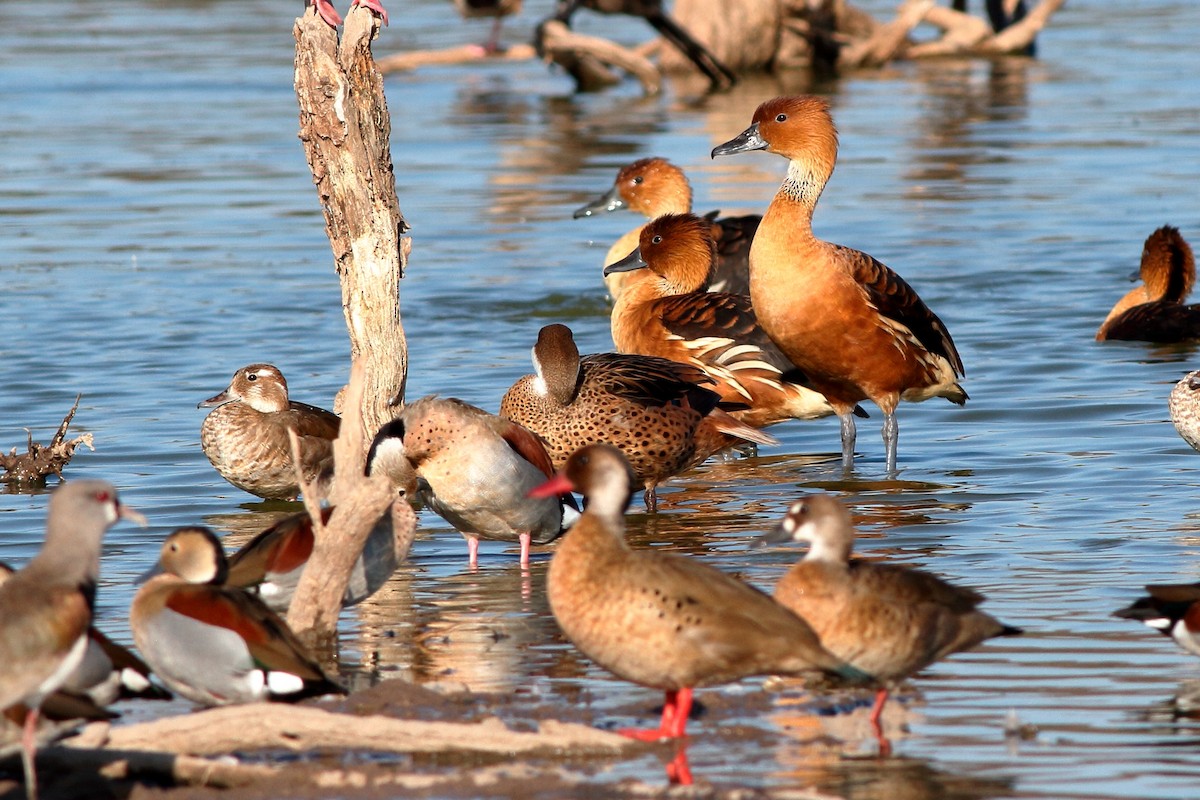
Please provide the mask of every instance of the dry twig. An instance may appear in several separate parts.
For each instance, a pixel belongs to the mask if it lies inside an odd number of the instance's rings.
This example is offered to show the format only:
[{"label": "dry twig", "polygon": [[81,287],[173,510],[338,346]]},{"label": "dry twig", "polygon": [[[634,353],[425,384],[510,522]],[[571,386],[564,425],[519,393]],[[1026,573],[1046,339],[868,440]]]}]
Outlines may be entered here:
[{"label": "dry twig", "polygon": [[19,455],[14,447],[8,455],[0,453],[0,466],[5,472],[0,478],[4,482],[30,485],[44,485],[49,475],[53,474],[62,479],[62,471],[70,461],[77,447],[82,444],[94,451],[92,433],[83,434],[70,441],[66,441],[67,430],[77,410],[82,395],[77,395],[74,404],[63,420],[48,446],[42,446],[33,441],[31,432],[27,430],[27,451]]}]

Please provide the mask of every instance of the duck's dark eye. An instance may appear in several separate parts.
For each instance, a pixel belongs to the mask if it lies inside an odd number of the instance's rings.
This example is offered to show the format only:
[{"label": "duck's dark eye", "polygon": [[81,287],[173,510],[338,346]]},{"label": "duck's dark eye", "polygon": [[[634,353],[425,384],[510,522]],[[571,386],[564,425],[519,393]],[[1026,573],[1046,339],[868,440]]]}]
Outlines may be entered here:
[{"label": "duck's dark eye", "polygon": [[779,123],[787,122],[787,114],[781,113],[776,116],[775,121]]},{"label": "duck's dark eye", "polygon": [[257,380],[258,378],[258,374],[256,373],[249,373],[247,376],[247,380],[252,382]]},{"label": "duck's dark eye", "polygon": [[644,181],[644,176],[636,176],[633,180],[634,185],[641,185]]},{"label": "duck's dark eye", "polygon": [[652,238],[651,243],[656,245],[662,243],[663,239],[661,235],[657,235]]}]

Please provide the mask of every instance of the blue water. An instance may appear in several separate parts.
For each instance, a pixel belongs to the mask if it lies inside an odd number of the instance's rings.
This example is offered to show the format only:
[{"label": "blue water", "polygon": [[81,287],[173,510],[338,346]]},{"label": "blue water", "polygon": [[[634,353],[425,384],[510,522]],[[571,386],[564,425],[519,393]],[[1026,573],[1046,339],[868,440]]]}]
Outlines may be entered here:
[{"label": "blue water", "polygon": [[[797,554],[785,548],[747,552],[746,539],[771,526],[799,493],[837,490],[855,511],[864,552],[924,567],[985,591],[991,612],[1028,633],[936,665],[915,681],[890,762],[846,758],[871,749],[860,717],[817,721],[786,691],[763,695],[760,681],[701,692],[710,713],[693,724],[689,752],[696,777],[723,786],[819,789],[835,796],[1188,798],[1200,783],[1200,727],[1171,713],[1168,701],[1200,668],[1162,636],[1108,615],[1150,582],[1198,579],[1200,458],[1175,435],[1164,406],[1171,385],[1200,361],[1194,348],[1093,342],[1094,329],[1127,286],[1147,233],[1168,222],[1200,244],[1200,94],[1195,85],[1200,8],[1183,0],[1069,3],[1039,39],[1039,58],[902,64],[812,87],[802,75],[746,81],[730,93],[696,102],[691,84],[669,83],[663,97],[643,99],[633,85],[576,98],[566,77],[538,62],[435,68],[387,76],[398,193],[415,245],[400,299],[410,350],[409,396],[438,391],[494,410],[506,386],[529,369],[529,346],[545,321],[567,321],[585,352],[611,348],[599,265],[609,242],[638,221],[628,215],[572,220],[572,209],[609,186],[616,168],[639,156],[666,155],[692,175],[698,210],[762,211],[783,174],[784,161],[763,153],[710,161],[709,149],[743,130],[758,102],[781,92],[816,90],[829,95],[842,140],[841,160],[815,217],[818,235],[868,251],[903,274],[950,327],[968,369],[966,408],[937,401],[901,408],[900,475],[885,480],[877,416],[859,426],[859,458],[850,481],[836,467],[836,421],[784,425],[758,459],[708,465],[664,487],[664,510],[655,518],[633,509],[631,540],[690,553],[767,587]],[[73,429],[95,434],[96,452],[79,452],[67,475],[108,477],[152,522],[145,530],[121,524],[106,539],[98,625],[126,642],[131,580],[153,562],[166,531],[196,521],[245,537],[280,511],[223,483],[199,451],[200,401],[223,388],[236,367],[265,360],[282,368],[297,400],[327,405],[346,378],[348,346],[330,250],[296,130],[291,27],[300,2],[65,1],[51,5],[0,5],[0,77],[0,448],[24,447],[26,427],[45,442],[79,393],[84,394]],[[658,697],[614,680],[560,641],[541,595],[546,553],[523,579],[513,550],[486,543],[479,573],[466,572],[463,540],[436,517],[422,515],[422,538],[382,598],[344,616],[343,655],[347,678],[363,684],[381,676],[454,682],[510,695],[507,713],[562,705],[606,727],[650,720]],[[449,3],[425,1],[395,8],[376,54],[481,40],[487,24],[462,24]],[[0,494],[0,558],[19,564],[36,552],[44,523],[45,494]],[[597,767],[595,781],[664,780],[658,753]],[[531,1],[506,36],[521,39],[551,4]],[[832,747],[793,722],[797,713],[834,729]],[[1009,714],[1038,731],[1027,741],[1004,738]],[[616,28],[629,43],[649,35],[634,22]],[[608,22],[580,14],[580,28],[599,33]],[[124,709],[133,720],[163,712],[143,705]],[[755,733],[745,738],[719,735],[736,725]]]}]

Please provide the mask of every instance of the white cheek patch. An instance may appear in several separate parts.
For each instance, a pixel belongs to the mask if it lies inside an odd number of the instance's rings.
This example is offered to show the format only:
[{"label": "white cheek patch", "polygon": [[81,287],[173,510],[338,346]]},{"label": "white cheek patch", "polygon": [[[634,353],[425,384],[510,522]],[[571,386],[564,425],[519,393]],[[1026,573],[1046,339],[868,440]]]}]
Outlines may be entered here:
[{"label": "white cheek patch", "polygon": [[1172,624],[1170,620],[1164,617],[1143,620],[1144,624],[1156,630],[1165,631],[1169,629]]},{"label": "white cheek patch", "polygon": [[794,535],[798,526],[798,525],[794,517],[789,514],[783,519],[782,526],[786,533],[790,535]]},{"label": "white cheek patch", "polygon": [[547,386],[545,381],[539,373],[530,384],[535,394],[542,396],[546,396],[548,392]]}]

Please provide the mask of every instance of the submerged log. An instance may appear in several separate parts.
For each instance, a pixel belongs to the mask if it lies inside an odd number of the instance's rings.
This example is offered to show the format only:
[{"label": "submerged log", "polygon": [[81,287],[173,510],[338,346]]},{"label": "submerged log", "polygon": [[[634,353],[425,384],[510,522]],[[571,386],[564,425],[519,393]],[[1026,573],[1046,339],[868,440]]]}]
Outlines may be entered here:
[{"label": "submerged log", "polygon": [[92,433],[83,434],[67,442],[67,430],[78,408],[81,395],[77,395],[74,403],[48,445],[43,446],[33,441],[32,433],[27,430],[27,448],[25,453],[18,454],[15,446],[9,454],[0,453],[0,466],[3,470],[0,480],[9,483],[31,486],[43,486],[51,474],[62,480],[62,471],[70,461],[79,445],[84,445],[94,451]]}]

